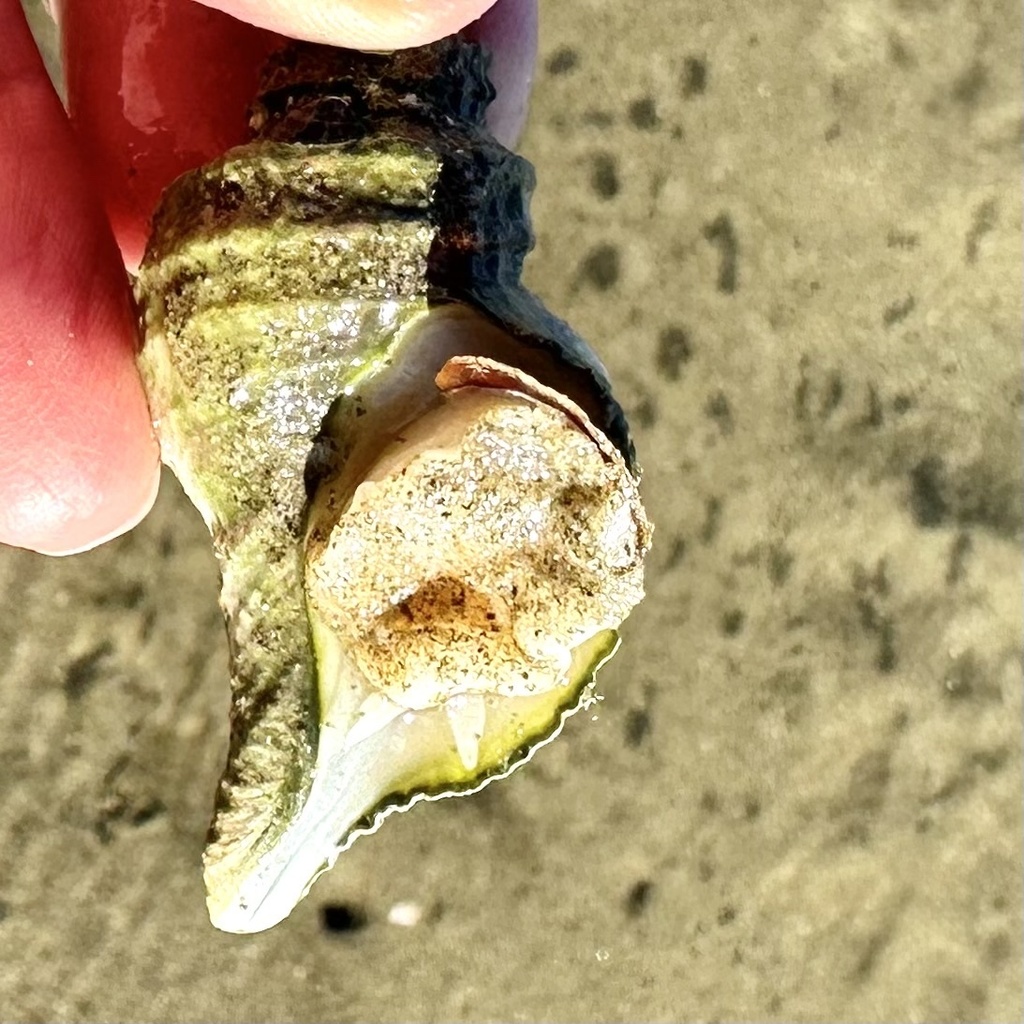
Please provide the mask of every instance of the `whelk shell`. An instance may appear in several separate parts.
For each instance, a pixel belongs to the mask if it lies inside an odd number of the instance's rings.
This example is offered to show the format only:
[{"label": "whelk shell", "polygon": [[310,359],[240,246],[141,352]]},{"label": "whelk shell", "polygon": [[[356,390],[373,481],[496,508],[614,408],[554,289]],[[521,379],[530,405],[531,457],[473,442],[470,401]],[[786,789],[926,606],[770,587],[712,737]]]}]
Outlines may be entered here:
[{"label": "whelk shell", "polygon": [[293,43],[269,65],[252,115],[254,141],[177,180],[163,197],[136,287],[146,334],[140,360],[164,456],[207,521],[220,563],[231,651],[233,736],[204,862],[209,910],[216,927],[235,932],[261,931],[283,919],[353,838],[420,799],[472,792],[527,760],[592,694],[593,674],[618,646],[616,628],[642,596],[642,565],[650,540],[625,420],[594,353],[518,282],[522,260],[532,243],[525,206],[533,170],[487,135],[481,119],[492,94],[480,49],[455,37],[385,57]]}]

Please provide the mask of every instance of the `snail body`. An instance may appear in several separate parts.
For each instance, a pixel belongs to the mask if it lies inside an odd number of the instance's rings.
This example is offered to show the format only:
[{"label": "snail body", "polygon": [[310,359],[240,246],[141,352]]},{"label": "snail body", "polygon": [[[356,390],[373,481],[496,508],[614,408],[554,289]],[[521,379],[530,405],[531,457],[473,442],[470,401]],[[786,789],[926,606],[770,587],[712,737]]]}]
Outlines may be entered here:
[{"label": "snail body", "polygon": [[480,50],[456,38],[383,57],[295,43],[270,64],[252,113],[255,140],[176,180],[162,199],[136,288],[146,334],[140,361],[163,454],[209,525],[220,564],[232,663],[232,740],[204,864],[213,924],[230,931],[259,931],[282,919],[353,836],[376,827],[389,810],[426,798],[472,791],[521,764],[587,699],[594,673],[618,645],[615,628],[642,595],[642,562],[651,533],[638,498],[633,449],[601,364],[586,345],[519,284],[520,265],[531,243],[526,207],[533,169],[493,141],[481,124],[491,92]]}]

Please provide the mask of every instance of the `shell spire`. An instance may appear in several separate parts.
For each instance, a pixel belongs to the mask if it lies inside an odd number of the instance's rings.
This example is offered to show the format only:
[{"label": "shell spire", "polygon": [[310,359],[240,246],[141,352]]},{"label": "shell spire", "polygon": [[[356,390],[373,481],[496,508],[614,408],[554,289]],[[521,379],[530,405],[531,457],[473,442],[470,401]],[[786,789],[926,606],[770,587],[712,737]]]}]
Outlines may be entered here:
[{"label": "shell spire", "polygon": [[642,564],[651,533],[638,496],[633,448],[603,368],[590,349],[518,283],[522,261],[532,242],[526,208],[533,170],[486,134],[482,115],[493,94],[479,47],[456,38],[386,57],[292,43],[269,63],[250,117],[255,139],[173,182],[161,202],[136,287],[146,334],[140,361],[164,455],[211,530],[222,573],[222,601],[230,640],[232,687],[231,746],[204,861],[213,924],[228,931],[259,931],[281,920],[355,835],[375,829],[388,812],[423,799],[474,791],[522,763],[589,697],[595,670],[618,646],[616,628],[642,596]]}]

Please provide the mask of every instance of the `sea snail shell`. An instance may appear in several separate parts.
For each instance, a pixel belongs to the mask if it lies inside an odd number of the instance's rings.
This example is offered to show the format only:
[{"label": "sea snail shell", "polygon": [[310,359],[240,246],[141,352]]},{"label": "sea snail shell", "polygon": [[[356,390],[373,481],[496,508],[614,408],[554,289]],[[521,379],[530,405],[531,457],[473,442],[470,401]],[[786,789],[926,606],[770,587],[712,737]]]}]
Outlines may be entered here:
[{"label": "sea snail shell", "polygon": [[594,671],[617,647],[616,628],[642,596],[642,562],[651,541],[624,419],[593,352],[519,284],[521,262],[531,243],[524,200],[533,181],[530,166],[495,143],[480,125],[491,92],[478,48],[455,38],[385,57],[295,44],[272,61],[253,111],[254,141],[175,181],[163,198],[136,287],[146,334],[140,361],[164,455],[210,526],[221,567],[232,660],[232,743],[204,862],[212,923],[226,931],[257,932],[280,921],[356,834],[374,830],[389,811],[429,798],[473,791],[524,762],[590,696]]}]

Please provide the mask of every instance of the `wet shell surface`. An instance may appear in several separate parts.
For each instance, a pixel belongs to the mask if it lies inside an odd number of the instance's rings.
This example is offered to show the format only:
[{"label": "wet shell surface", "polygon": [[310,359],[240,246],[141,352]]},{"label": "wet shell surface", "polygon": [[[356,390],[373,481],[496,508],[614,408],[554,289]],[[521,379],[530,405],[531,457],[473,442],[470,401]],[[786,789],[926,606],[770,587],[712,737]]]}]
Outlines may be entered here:
[{"label": "wet shell surface", "polygon": [[386,57],[294,44],[272,61],[253,111],[254,141],[175,181],[163,198],[136,287],[146,336],[140,360],[164,456],[207,521],[221,566],[232,671],[232,737],[204,863],[213,924],[234,933],[259,931],[280,922],[356,835],[374,830],[388,813],[424,799],[472,792],[523,763],[592,697],[594,672],[618,647],[617,627],[643,595],[642,562],[651,541],[625,421],[593,352],[520,285],[518,272],[531,242],[525,203],[533,180],[529,164],[500,147],[480,125],[491,92],[480,50],[456,38]]}]

